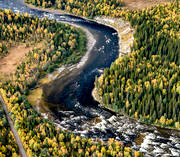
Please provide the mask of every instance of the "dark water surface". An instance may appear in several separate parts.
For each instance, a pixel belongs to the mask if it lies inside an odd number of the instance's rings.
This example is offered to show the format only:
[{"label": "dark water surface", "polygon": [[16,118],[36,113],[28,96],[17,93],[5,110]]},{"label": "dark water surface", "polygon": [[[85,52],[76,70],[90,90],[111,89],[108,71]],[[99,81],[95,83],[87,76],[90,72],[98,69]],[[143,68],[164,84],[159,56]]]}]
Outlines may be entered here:
[{"label": "dark water surface", "polygon": [[[80,68],[75,70],[64,77],[57,80],[45,88],[46,94],[48,96],[48,100],[52,102],[53,103],[59,104],[63,104],[70,108],[74,108],[74,106],[78,103],[82,105],[88,106],[97,104],[93,99],[91,95],[92,91],[94,87],[95,76],[100,74],[100,70],[110,66],[113,61],[118,57],[118,38],[117,34],[115,35],[111,35],[117,32],[114,29],[97,24],[92,22],[88,22],[84,21],[85,22],[80,22],[76,23],[86,28],[92,33],[96,41],[96,43],[94,47],[89,55],[88,59],[84,65]],[[66,82],[68,82],[62,90],[61,86]],[[110,41],[107,45],[106,41],[108,40]],[[57,90],[57,87],[61,87],[59,88]]]},{"label": "dark water surface", "polygon": [[55,19],[62,22],[67,22],[79,25],[87,29],[93,36],[96,42],[90,53],[86,63],[78,69],[76,68],[61,78],[57,79],[50,84],[44,87],[44,94],[49,102],[55,104],[61,104],[66,106],[64,110],[62,111],[60,106],[50,107],[56,119],[54,122],[63,129],[71,130],[73,132],[82,136],[95,138],[97,137],[103,140],[107,140],[109,137],[113,137],[117,140],[123,141],[125,143],[131,145],[132,148],[144,152],[150,156],[161,156],[165,154],[169,156],[180,156],[180,132],[167,129],[163,129],[149,125],[143,124],[124,116],[117,115],[99,106],[97,102],[94,101],[91,95],[92,90],[94,87],[95,76],[101,74],[104,68],[109,67],[114,60],[118,57],[118,36],[116,31],[112,28],[89,21],[79,17],[63,14],[58,14],[51,12],[37,10],[28,7],[20,0],[0,0],[0,8],[5,9],[10,9],[16,12],[24,13],[26,12],[32,15],[42,18],[46,16],[50,19]]}]

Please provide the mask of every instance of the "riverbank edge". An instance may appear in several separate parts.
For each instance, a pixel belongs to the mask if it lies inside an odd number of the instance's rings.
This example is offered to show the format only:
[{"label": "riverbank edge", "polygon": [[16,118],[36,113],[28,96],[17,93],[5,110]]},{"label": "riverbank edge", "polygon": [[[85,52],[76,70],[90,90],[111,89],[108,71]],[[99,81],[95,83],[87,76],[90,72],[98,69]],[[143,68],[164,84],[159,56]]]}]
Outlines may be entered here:
[{"label": "riverbank edge", "polygon": [[[90,31],[81,26],[73,24],[67,22],[63,22],[61,23],[65,23],[81,29],[85,33],[86,37],[86,51],[79,61],[76,63],[71,65],[70,67],[74,66],[70,70],[68,69],[68,65],[63,65],[65,66],[64,70],[61,72],[58,71],[59,68],[61,68],[61,66],[53,71],[52,73],[48,74],[47,74],[43,77],[38,80],[38,83],[34,89],[30,90],[30,92],[27,97],[28,97],[28,101],[30,102],[30,98],[32,93],[33,95],[33,90],[36,90],[41,89],[42,91],[42,86],[45,84],[49,84],[50,82],[56,80],[54,79],[59,79],[61,77],[65,75],[61,73],[65,72],[63,71],[65,70],[69,70],[68,72],[70,72],[74,70],[75,68],[79,68],[85,64],[92,49],[96,43],[96,41],[92,33],[90,33]],[[44,112],[43,112],[39,110],[41,108],[42,110],[41,104],[36,103],[32,104],[31,102],[31,104],[35,110],[39,112],[43,118],[51,117],[50,112],[47,112],[49,109],[48,110],[44,110]],[[38,96],[36,93],[36,97],[39,98],[43,99],[43,91],[42,93],[40,92]],[[44,79],[46,79],[46,82],[44,83],[39,83]],[[47,108],[49,107],[47,106],[46,106]],[[45,112],[46,112],[46,114],[44,114]]]},{"label": "riverbank edge", "polygon": [[[131,27],[129,22],[124,20],[120,18],[120,20],[121,20],[127,24],[127,26],[126,26],[124,31],[120,30],[119,29],[117,25],[114,25],[109,22],[106,22],[106,20],[113,20],[113,18],[105,17],[101,18],[97,17],[95,18],[97,22],[101,24],[106,25],[113,28],[118,32],[119,42],[119,57],[121,57],[123,55],[128,55],[126,54],[131,53],[131,47],[131,46],[133,43],[131,45],[130,43],[128,48],[123,46],[124,43],[126,43],[126,40],[123,40],[122,36],[127,34],[122,33],[128,29],[133,32],[132,35],[135,33],[135,29]],[[102,99],[99,95],[98,93],[98,89],[95,87],[92,91],[92,95],[95,101],[99,102],[101,106],[113,112],[114,112],[119,115],[122,115],[122,114],[113,109],[104,105],[103,104]],[[159,128],[171,130],[179,132],[180,130],[180,129],[179,129],[172,127],[163,127],[160,125],[152,123],[153,124],[147,123],[146,123],[142,121],[139,119],[133,118],[127,115],[124,115],[123,113],[123,117],[124,116],[132,120],[135,120],[143,124],[148,125],[154,126]],[[134,38],[133,36],[131,37],[129,43],[134,42]],[[130,51],[125,51],[125,49],[124,49],[125,47],[128,49],[130,50]],[[104,18],[105,20],[102,19]],[[127,33],[129,33],[128,31]]]},{"label": "riverbank edge", "polygon": [[[33,9],[42,10],[59,14],[66,14],[83,18],[84,19],[86,19],[90,21],[96,22],[100,24],[105,25],[114,29],[118,32],[119,42],[119,58],[122,55],[126,55],[132,51],[125,51],[123,46],[125,41],[123,40],[122,39],[123,31],[120,31],[117,26],[116,26],[111,23],[105,22],[107,21],[102,19],[110,19],[112,20],[114,18],[99,16],[95,17],[95,19],[91,19],[86,17],[81,16],[72,14],[63,10],[58,9],[51,7],[52,8],[47,8],[37,7],[30,4],[25,3],[25,1],[26,0],[22,0],[24,3],[24,4]],[[94,99],[95,100],[101,104],[101,106],[109,110],[118,114],[120,114],[120,113],[116,111],[111,108],[109,108],[106,106],[102,104],[102,100],[99,96],[95,87],[92,91],[92,95]],[[180,130],[172,127],[163,127],[159,125],[155,124],[149,124],[144,122],[139,119],[136,119],[126,115],[123,115],[133,120],[135,120],[141,123],[146,124],[157,127],[161,128],[166,129],[177,131],[179,132]],[[122,19],[123,18],[117,18],[129,25],[129,27],[125,27],[128,28],[130,28],[130,30],[133,30],[133,35],[135,31],[135,29],[131,27],[129,22]],[[134,37],[133,36],[132,41],[134,41]],[[130,49],[130,45],[131,46],[130,44],[128,48]]]},{"label": "riverbank edge", "polygon": [[[92,49],[96,43],[96,40],[91,32],[87,29],[83,27],[76,24],[70,23],[69,22],[65,22],[57,21],[58,22],[66,24],[73,26],[77,28],[79,28],[83,31],[86,36],[86,51],[79,61],[78,62],[74,64],[70,64],[70,67],[74,66],[70,70],[68,68],[69,64],[65,65],[61,65],[64,66],[65,66],[65,68],[62,72],[58,72],[58,69],[62,67],[61,66],[56,69],[51,73],[49,75],[48,73],[43,77],[39,79],[37,84],[30,92],[27,97],[30,97],[30,95],[33,91],[34,90],[40,89],[45,84],[49,84],[50,82],[63,76],[63,75],[60,74],[63,73],[64,70],[69,70],[68,72],[70,72],[74,70],[75,68],[79,68],[85,64]],[[46,115],[42,112],[40,112],[38,108],[40,107],[39,104],[35,103],[37,104],[31,104],[35,110],[39,112],[43,118],[51,117],[51,116],[48,111],[48,116],[46,113]],[[42,92],[41,95],[35,95],[39,98],[43,98],[43,94]],[[40,83],[44,78],[47,81],[44,83]],[[60,14],[59,12],[58,14]],[[29,99],[28,100],[29,102]]]},{"label": "riverbank edge", "polygon": [[32,4],[26,3],[25,0],[21,0],[24,4],[25,5],[30,8],[33,9],[35,9],[41,11],[46,11],[51,13],[60,14],[62,15],[63,14],[71,15],[74,16],[89,20],[94,20],[80,15],[75,15],[64,10],[58,9],[54,7],[44,8],[40,6],[36,6]]},{"label": "riverbank edge", "polygon": [[[91,51],[91,50],[94,46],[96,42],[96,41],[93,36],[93,35],[89,30],[84,28],[84,27],[74,24],[66,22],[56,21],[58,22],[70,25],[71,26],[73,26],[77,28],[80,28],[85,35],[86,37],[86,50],[79,61],[73,65],[79,64],[78,65],[82,66],[82,62],[85,63],[86,59]],[[22,145],[20,148],[19,146],[20,153],[22,157],[26,157],[26,152],[27,152],[25,148],[24,149],[21,138],[17,132],[16,128],[15,130],[14,127],[14,123],[11,119],[9,115],[9,112],[4,108],[7,108],[7,106],[3,100],[3,97],[1,97],[2,93],[0,91],[0,99],[4,105],[3,107],[5,111],[7,119],[8,119],[9,124],[11,124],[11,129],[13,133],[18,145],[20,144],[18,143],[22,144]],[[46,78],[49,74],[48,72],[45,76],[39,79],[37,85],[33,88],[35,89],[40,88],[39,85],[40,87],[39,81],[44,78]],[[40,113],[43,119],[44,118],[46,117],[44,115]],[[32,108],[36,110],[36,109],[32,104]],[[56,71],[59,68],[55,69],[52,73]],[[55,79],[48,81],[50,82],[57,78],[53,78]],[[54,124],[56,124],[55,122]],[[12,121],[9,121],[10,120]]]},{"label": "riverbank edge", "polygon": [[[124,25],[120,26],[122,27],[126,27],[123,30],[117,27],[119,26],[115,25],[113,25],[109,22],[106,22],[106,19],[112,20],[114,19],[110,18],[104,17],[105,20],[104,21],[102,17],[95,17],[95,21],[100,24],[101,24],[111,27],[116,30],[118,34],[119,40],[118,45],[119,43],[119,58],[122,55],[126,55],[131,52],[129,51],[131,46],[131,44],[126,45],[129,47],[125,47],[124,45],[127,41],[128,40],[123,40],[122,36],[125,35],[126,35],[126,30],[128,30],[128,29],[133,32],[131,35],[131,37],[129,43],[133,43],[134,42],[134,38],[133,35],[135,30],[131,27],[129,22],[124,20],[120,19],[123,23],[124,21]],[[102,104],[102,100],[98,94],[97,89],[96,87],[95,87],[92,92],[92,95],[94,99],[95,100],[101,104]],[[103,105],[103,107],[107,108],[108,109],[111,109],[107,107]],[[111,110],[114,112],[116,111]],[[128,31],[127,33],[129,33]],[[118,113],[117,111],[116,113]]]}]

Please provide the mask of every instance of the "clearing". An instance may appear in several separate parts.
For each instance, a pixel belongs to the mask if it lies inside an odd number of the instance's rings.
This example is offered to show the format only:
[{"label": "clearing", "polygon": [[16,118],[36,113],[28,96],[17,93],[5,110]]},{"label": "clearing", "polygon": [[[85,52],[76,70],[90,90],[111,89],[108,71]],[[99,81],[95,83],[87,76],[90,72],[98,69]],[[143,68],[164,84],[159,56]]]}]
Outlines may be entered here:
[{"label": "clearing", "polygon": [[16,70],[16,66],[22,61],[25,55],[35,47],[38,48],[42,47],[44,42],[43,41],[41,42],[34,44],[36,45],[31,45],[28,47],[26,47],[26,43],[20,43],[16,46],[14,46],[8,49],[8,53],[5,57],[1,58],[0,59],[0,74],[6,75],[10,75],[9,74],[14,72]]},{"label": "clearing", "polygon": [[176,0],[122,0],[125,2],[126,6],[126,8],[130,10],[134,10],[146,8],[149,8],[158,4],[163,4],[168,2],[172,2]]}]

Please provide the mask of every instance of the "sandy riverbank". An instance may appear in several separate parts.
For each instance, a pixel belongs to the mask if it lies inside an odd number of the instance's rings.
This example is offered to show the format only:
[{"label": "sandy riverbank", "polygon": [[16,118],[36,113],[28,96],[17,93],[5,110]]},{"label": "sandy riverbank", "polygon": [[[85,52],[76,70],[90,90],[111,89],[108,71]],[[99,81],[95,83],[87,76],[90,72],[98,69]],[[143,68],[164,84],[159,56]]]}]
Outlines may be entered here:
[{"label": "sandy riverbank", "polygon": [[[126,55],[131,52],[131,47],[134,41],[134,39],[133,35],[135,31],[134,28],[131,27],[129,22],[124,20],[120,18],[116,18],[100,17],[96,17],[95,19],[98,23],[106,25],[113,28],[118,32],[119,42],[119,58],[122,55]],[[96,88],[94,88],[92,92],[92,95],[94,99],[100,103],[102,103],[102,99],[99,97],[98,92]]]},{"label": "sandy riverbank", "polygon": [[114,29],[118,32],[119,42],[119,58],[120,56],[125,54],[125,55],[131,52],[131,47],[134,41],[134,39],[133,35],[135,31],[134,28],[131,27],[129,22],[122,19],[123,18],[118,18],[102,17],[97,17],[96,16],[95,21],[101,24],[106,25],[113,28]]}]

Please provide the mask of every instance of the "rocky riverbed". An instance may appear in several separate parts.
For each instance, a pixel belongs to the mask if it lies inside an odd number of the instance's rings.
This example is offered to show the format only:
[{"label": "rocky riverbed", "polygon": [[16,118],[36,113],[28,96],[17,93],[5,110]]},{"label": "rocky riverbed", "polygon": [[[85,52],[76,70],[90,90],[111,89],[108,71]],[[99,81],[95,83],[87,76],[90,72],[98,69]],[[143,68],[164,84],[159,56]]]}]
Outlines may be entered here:
[{"label": "rocky riverbed", "polygon": [[[139,151],[144,152],[148,155],[153,156],[160,156],[164,155],[171,156],[171,155],[176,156],[180,156],[180,133],[172,130],[167,130],[143,124],[135,120],[133,120],[125,116],[115,115],[107,111],[100,107],[92,108],[82,106],[77,104],[76,109],[82,112],[69,111],[65,111],[59,110],[59,117],[54,121],[58,126],[64,130],[69,130],[83,137],[91,137],[95,139],[99,138],[106,141],[110,138],[115,138],[115,140],[121,141],[125,143],[126,145],[130,146],[134,149]],[[91,117],[88,115],[91,114]]]}]

